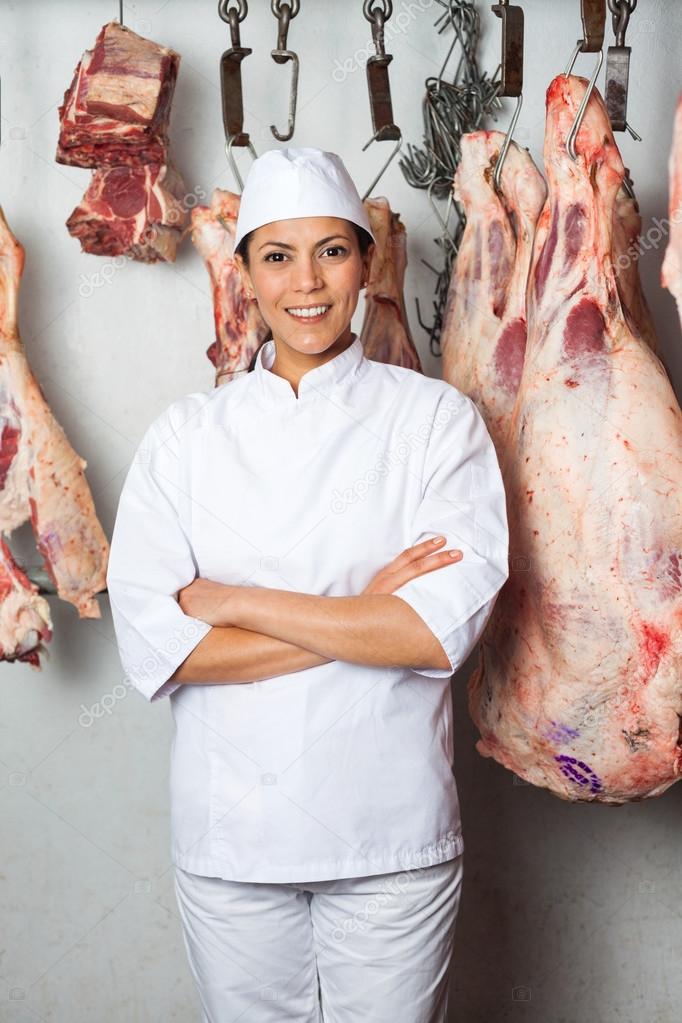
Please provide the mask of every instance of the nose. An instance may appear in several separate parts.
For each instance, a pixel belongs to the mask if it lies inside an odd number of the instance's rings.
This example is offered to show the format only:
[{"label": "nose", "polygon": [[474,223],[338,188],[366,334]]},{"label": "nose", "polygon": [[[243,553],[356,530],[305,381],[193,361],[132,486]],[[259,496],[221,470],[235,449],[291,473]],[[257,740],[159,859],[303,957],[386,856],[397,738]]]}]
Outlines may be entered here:
[{"label": "nose", "polygon": [[317,260],[311,256],[300,256],[295,262],[293,270],[293,277],[292,284],[295,291],[306,293],[316,290],[323,287],[324,283]]}]

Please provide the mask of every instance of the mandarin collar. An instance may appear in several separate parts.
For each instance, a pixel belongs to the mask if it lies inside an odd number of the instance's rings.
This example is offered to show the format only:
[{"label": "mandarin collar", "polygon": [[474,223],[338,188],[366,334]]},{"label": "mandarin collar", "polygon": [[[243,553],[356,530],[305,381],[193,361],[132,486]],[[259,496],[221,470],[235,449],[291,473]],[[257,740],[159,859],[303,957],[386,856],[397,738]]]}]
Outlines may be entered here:
[{"label": "mandarin collar", "polygon": [[275,342],[271,339],[264,343],[259,350],[254,365],[254,382],[258,397],[268,406],[288,404],[297,408],[301,403],[320,398],[336,396],[343,398],[350,390],[365,360],[363,344],[359,336],[354,334],[354,340],[345,350],[323,364],[305,372],[300,380],[297,397],[290,383],[270,370],[276,354]]}]

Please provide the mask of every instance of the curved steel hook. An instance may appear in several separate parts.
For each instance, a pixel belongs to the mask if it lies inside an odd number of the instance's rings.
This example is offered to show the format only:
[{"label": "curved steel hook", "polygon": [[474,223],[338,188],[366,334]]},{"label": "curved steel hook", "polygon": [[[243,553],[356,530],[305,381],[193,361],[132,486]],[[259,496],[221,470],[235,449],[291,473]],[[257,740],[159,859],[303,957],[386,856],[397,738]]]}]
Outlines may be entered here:
[{"label": "curved steel hook", "polygon": [[[402,135],[398,129],[399,134],[395,147],[364,195],[362,197],[363,202],[368,198],[379,181],[386,171],[388,167],[397,154],[402,144]],[[372,142],[376,141],[381,134],[381,129],[374,134],[366,144],[362,148],[363,152],[370,146]]]},{"label": "curved steel hook", "polygon": [[289,60],[292,64],[292,76],[289,97],[288,125],[286,132],[280,132],[273,123],[269,126],[274,137],[280,141],[287,141],[291,139],[294,133],[295,127],[295,117],[296,113],[299,61],[297,54],[293,51],[289,50],[272,50],[271,55],[277,63],[284,63]]},{"label": "curved steel hook", "polygon": [[277,47],[271,51],[271,56],[277,64],[284,64],[288,62],[292,63],[292,76],[289,95],[288,125],[286,132],[280,132],[273,123],[269,126],[274,137],[279,141],[287,141],[291,139],[294,133],[299,69],[299,57],[293,50],[287,48],[287,41],[290,22],[298,15],[300,8],[300,0],[288,0],[287,4],[279,0],[271,0],[271,8],[272,12],[278,20],[278,28]]},{"label": "curved steel hook", "polygon": [[[236,136],[230,136],[226,141],[225,146],[226,154],[235,178],[237,182],[240,195],[243,190],[243,181],[241,177],[233,154],[232,149]],[[251,141],[249,140],[246,146],[249,150],[254,160],[257,159],[257,154]]]},{"label": "curved steel hook", "polygon": [[522,93],[517,98],[517,105],[507,132],[497,160],[493,177],[494,186],[496,191],[501,192],[500,182],[502,169],[519,115],[522,104]]},{"label": "curved steel hook", "polygon": [[[591,94],[594,88],[596,80],[603,62],[603,47],[599,51],[599,57],[597,65],[590,79],[582,101],[579,107],[571,129],[568,135],[566,144],[567,150],[574,163],[577,159],[577,153],[575,149],[575,140],[581,123]],[[567,69],[564,74],[567,78],[571,71],[581,47],[583,41],[579,41],[574,52],[571,60]]]}]

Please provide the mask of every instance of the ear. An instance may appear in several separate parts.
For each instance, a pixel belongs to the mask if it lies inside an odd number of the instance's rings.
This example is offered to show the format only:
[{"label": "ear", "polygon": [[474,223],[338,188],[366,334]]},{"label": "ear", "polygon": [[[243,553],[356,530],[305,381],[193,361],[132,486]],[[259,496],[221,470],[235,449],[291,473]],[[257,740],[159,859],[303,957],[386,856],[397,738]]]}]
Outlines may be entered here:
[{"label": "ear", "polygon": [[234,261],[241,275],[243,287],[249,298],[254,297],[254,291],[251,277],[242,257],[239,253],[235,253],[234,257]]}]

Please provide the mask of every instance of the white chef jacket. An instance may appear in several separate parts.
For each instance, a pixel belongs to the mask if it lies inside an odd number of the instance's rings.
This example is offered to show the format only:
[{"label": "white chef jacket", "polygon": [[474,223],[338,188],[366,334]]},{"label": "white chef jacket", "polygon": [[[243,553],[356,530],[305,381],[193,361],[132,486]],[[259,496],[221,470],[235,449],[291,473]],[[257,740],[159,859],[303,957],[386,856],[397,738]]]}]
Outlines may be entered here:
[{"label": "white chef jacket", "polygon": [[[231,880],[285,882],[362,876],[433,865],[459,855],[463,842],[453,762],[451,676],[475,646],[508,573],[508,536],[505,494],[493,443],[475,404],[454,386],[411,370],[366,359],[359,336],[345,351],[301,376],[297,397],[289,382],[269,370],[275,355],[273,340],[260,349],[254,369],[215,389],[190,393],[171,404],[147,429],[124,482],[112,539],[107,582],[120,658],[131,684],[150,701],[169,695],[175,724],[170,772],[172,862],[189,872]],[[260,681],[238,684],[184,684],[166,681],[212,626],[181,611],[176,593],[198,576],[228,584],[268,587],[320,595],[359,595],[376,573],[406,548],[440,533],[464,558],[409,581],[394,592],[419,614],[443,645],[451,663],[448,669],[368,666],[338,660]]]}]

